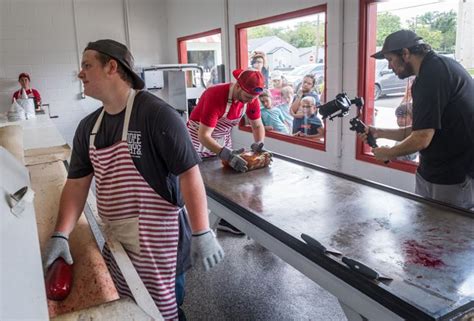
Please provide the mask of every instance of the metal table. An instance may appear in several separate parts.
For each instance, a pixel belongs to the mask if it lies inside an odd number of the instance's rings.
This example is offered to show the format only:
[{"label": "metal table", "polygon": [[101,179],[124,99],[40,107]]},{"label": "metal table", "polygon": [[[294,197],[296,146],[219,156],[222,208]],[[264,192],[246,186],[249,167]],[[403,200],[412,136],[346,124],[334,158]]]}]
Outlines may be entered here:
[{"label": "metal table", "polygon": [[[271,167],[240,174],[222,166],[220,159],[213,158],[203,161],[200,167],[207,191],[209,207],[214,215],[224,218],[289,263],[337,297],[349,320],[440,320],[463,319],[474,313],[474,213],[433,201],[429,201],[418,196],[275,154]],[[349,268],[337,256],[316,251],[308,246],[300,237],[302,233],[309,235],[327,247],[340,251],[343,255],[359,261],[394,280],[390,281],[372,280]]]}]

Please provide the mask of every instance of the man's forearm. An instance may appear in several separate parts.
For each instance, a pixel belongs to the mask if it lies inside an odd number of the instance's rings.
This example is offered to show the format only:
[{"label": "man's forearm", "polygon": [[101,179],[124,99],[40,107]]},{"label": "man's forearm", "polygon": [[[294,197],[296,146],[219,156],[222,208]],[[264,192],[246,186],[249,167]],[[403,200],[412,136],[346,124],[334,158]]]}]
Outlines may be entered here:
[{"label": "man's forearm", "polygon": [[425,149],[430,144],[432,137],[431,130],[434,134],[434,130],[427,129],[425,130],[415,131],[405,139],[399,144],[392,147],[391,151],[394,157],[397,157],[412,154],[421,150]]},{"label": "man's forearm", "polygon": [[68,179],[63,189],[61,196],[58,217],[56,223],[55,231],[59,231],[67,235],[71,233],[74,228],[77,221],[83,211],[85,203],[86,202],[92,178],[92,173],[89,176],[78,179]]},{"label": "man's forearm", "polygon": [[254,142],[263,142],[263,141],[265,137],[265,128],[261,119],[257,119],[257,120],[250,121],[250,124],[252,129],[252,133],[254,138]]},{"label": "man's forearm", "polygon": [[219,154],[223,146],[220,145],[216,140],[211,137],[205,136],[201,137],[199,139],[202,145],[212,152],[216,154]]},{"label": "man's forearm", "polygon": [[409,127],[396,128],[398,129],[378,128],[376,130],[376,134],[377,138],[383,138],[398,141],[402,141],[406,138],[411,134],[412,130],[411,126],[407,126]]},{"label": "man's forearm", "polygon": [[190,224],[193,232],[203,231],[209,228],[209,220],[207,208],[207,200],[204,186],[198,165],[196,165],[179,176],[180,182],[180,189],[183,196],[190,221]]}]

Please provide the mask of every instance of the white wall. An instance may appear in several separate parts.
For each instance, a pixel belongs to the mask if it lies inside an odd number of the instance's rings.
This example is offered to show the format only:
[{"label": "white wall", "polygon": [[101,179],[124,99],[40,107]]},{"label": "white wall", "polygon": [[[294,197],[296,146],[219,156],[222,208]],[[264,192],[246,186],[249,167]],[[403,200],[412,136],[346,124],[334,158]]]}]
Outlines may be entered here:
[{"label": "white wall", "polygon": [[137,67],[166,62],[168,53],[166,49],[166,17],[165,2],[160,0],[4,0],[0,0],[0,113],[8,110],[12,93],[18,88],[17,77],[20,72],[30,72],[32,86],[40,91],[44,103],[50,103],[52,113],[60,116],[54,121],[63,135],[70,144],[79,120],[99,106],[98,102],[89,98],[81,99],[81,85],[77,77],[82,52],[88,42],[104,38],[109,38],[126,43],[128,38]]},{"label": "white wall", "polygon": [[[327,97],[334,97],[338,93],[344,91],[352,97],[357,96],[358,58],[359,6],[358,1],[350,0],[310,0],[291,1],[283,0],[259,0],[257,6],[255,1],[249,0],[228,0],[228,7],[229,25],[226,27],[224,17],[225,1],[209,0],[200,1],[192,0],[167,0],[168,31],[169,57],[172,62],[177,62],[176,38],[221,27],[223,31],[222,42],[226,42],[226,34],[225,30],[229,30],[229,57],[223,56],[229,78],[229,70],[236,68],[235,24],[242,23],[327,3]],[[337,119],[331,122],[327,121],[327,134],[326,151],[319,151],[269,138],[265,142],[268,149],[283,154],[332,169],[368,179],[409,191],[414,191],[414,175],[361,161],[355,159],[356,138],[355,133],[349,130],[349,119],[355,115],[355,109],[351,114],[343,119]],[[252,141],[252,135],[234,128],[233,133],[233,142],[238,146],[249,146]],[[180,23],[187,20],[186,24]]]}]

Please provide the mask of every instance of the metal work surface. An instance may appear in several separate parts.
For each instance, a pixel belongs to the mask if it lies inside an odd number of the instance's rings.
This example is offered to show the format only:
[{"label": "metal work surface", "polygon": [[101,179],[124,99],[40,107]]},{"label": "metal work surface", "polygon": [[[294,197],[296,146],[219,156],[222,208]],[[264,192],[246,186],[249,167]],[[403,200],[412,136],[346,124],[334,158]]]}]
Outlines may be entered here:
[{"label": "metal work surface", "polygon": [[[244,173],[238,173],[222,166],[221,161],[217,159],[204,160],[200,167],[209,197],[213,198],[253,224],[264,230],[373,299],[406,319],[445,320],[474,311],[474,214],[425,200],[415,196],[379,185],[336,173],[284,157],[276,156],[271,167]],[[301,233],[307,234],[327,247],[340,251],[345,256],[359,261],[394,281],[373,281],[348,268],[338,256],[318,252],[310,249],[300,238]]]}]

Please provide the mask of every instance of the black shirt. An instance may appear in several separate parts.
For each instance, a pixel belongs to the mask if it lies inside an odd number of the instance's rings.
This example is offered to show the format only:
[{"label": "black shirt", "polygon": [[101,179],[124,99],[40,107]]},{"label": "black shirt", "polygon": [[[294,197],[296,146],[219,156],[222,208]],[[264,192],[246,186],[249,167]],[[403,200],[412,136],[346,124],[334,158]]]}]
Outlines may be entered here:
[{"label": "black shirt", "polygon": [[[138,92],[135,99],[128,130],[128,142],[130,154],[137,169],[149,185],[162,197],[171,203],[180,207],[184,206],[179,189],[179,181],[177,176],[199,163],[200,159],[192,144],[185,124],[175,109],[159,98],[147,92]],[[94,172],[89,155],[89,146],[90,134],[97,119],[103,108],[99,108],[81,121],[76,131],[74,139],[68,178],[81,178]],[[105,112],[101,125],[95,139],[95,145],[97,149],[108,147],[121,140],[125,114],[125,110],[115,115],[111,115]],[[178,253],[177,276],[190,266],[189,255],[191,233],[184,208],[180,213],[179,219],[180,235]]]},{"label": "black shirt", "polygon": [[413,105],[413,130],[435,129],[435,133],[429,146],[425,149],[420,151],[420,164],[418,168],[419,174],[427,181],[437,184],[457,184],[463,182],[472,169],[474,161],[474,81],[464,68],[455,60],[430,52],[424,58],[421,64],[419,74],[416,78],[412,87]]}]

